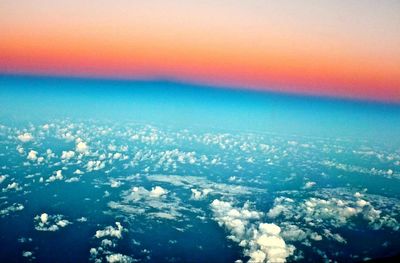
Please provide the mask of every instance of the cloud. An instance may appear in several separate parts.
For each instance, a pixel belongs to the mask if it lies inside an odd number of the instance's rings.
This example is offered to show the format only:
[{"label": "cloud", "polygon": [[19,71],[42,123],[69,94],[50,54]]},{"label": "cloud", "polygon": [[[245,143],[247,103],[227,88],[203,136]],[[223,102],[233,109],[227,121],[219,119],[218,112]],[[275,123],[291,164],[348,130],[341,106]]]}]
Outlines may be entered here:
[{"label": "cloud", "polygon": [[53,182],[57,180],[62,180],[64,178],[62,174],[62,170],[57,170],[55,175],[50,176],[46,181],[47,182]]},{"label": "cloud", "polygon": [[115,180],[112,179],[110,182],[110,186],[113,188],[117,188],[121,186],[123,184],[119,181]]},{"label": "cloud", "polygon": [[314,182],[307,182],[304,186],[303,188],[305,189],[309,189],[316,185],[316,183]]},{"label": "cloud", "polygon": [[132,263],[133,261],[133,259],[131,257],[118,253],[116,254],[107,255],[106,258],[107,262],[112,263]]},{"label": "cloud", "polygon": [[154,186],[150,192],[150,196],[154,197],[158,197],[157,198],[162,196],[168,193],[168,191],[159,186],[155,186],[155,188]]},{"label": "cloud", "polygon": [[43,213],[42,215],[41,213],[40,219],[43,224],[46,224],[48,220],[48,214],[47,213]]},{"label": "cloud", "polygon": [[4,180],[9,176],[5,175],[0,175],[0,184],[4,182]]},{"label": "cloud", "polygon": [[66,160],[73,158],[75,156],[75,152],[73,151],[62,151],[61,159]]},{"label": "cloud", "polygon": [[23,251],[22,256],[28,258],[28,257],[32,257],[33,255],[34,254],[30,251]]},{"label": "cloud", "polygon": [[85,142],[81,141],[79,141],[76,145],[76,150],[78,153],[85,154],[89,151],[89,147],[88,146]]},{"label": "cloud", "polygon": [[65,180],[66,183],[70,183],[79,182],[80,181],[79,177],[72,177],[70,178]]},{"label": "cloud", "polygon": [[27,159],[33,161],[34,161],[38,158],[37,157],[38,152],[33,150],[30,150],[30,151],[27,156]]},{"label": "cloud", "polygon": [[15,182],[11,182],[13,183],[8,184],[6,188],[6,192],[8,190],[15,190],[17,191],[21,189],[21,187],[19,187],[19,184]]},{"label": "cloud", "polygon": [[122,233],[124,229],[120,222],[117,222],[115,223],[117,227],[115,228],[112,226],[108,226],[102,230],[97,230],[95,236],[96,238],[100,238],[108,236],[113,237],[115,237],[119,239],[122,238]]},{"label": "cloud", "polygon": [[199,200],[204,199],[211,191],[212,193],[212,189],[207,189],[199,190],[192,188],[191,191],[192,192],[191,199],[195,200]]},{"label": "cloud", "polygon": [[68,225],[72,224],[71,222],[65,219],[63,215],[50,215],[46,213],[42,213],[40,216],[38,215],[34,217],[35,227],[36,230],[39,231],[52,232],[57,231],[61,228],[63,228],[67,226]]},{"label": "cloud", "polygon": [[218,183],[211,181],[204,177],[198,176],[191,176],[169,175],[151,175],[146,178],[151,181],[166,183],[179,187],[187,189],[195,189],[200,188],[207,192],[207,195],[210,194],[216,195],[231,196],[237,195],[252,194],[256,192],[262,192],[263,190],[257,188],[253,188],[239,185],[226,184],[222,183]]},{"label": "cloud", "polygon": [[90,172],[94,170],[97,171],[95,170],[100,170],[104,168],[105,168],[105,163],[99,160],[91,160],[89,161],[88,162],[86,166],[87,170],[88,171]]},{"label": "cloud", "polygon": [[215,199],[210,205],[216,220],[220,226],[224,226],[230,233],[228,238],[238,243],[242,247],[244,248],[244,254],[250,257],[249,262],[259,263],[266,262],[285,262],[287,257],[293,254],[295,248],[291,245],[287,245],[283,238],[280,235],[281,229],[278,225],[271,223],[264,223],[260,222],[263,215],[261,212],[250,210],[250,204],[246,202],[242,208],[234,208],[230,202],[228,202]]},{"label": "cloud", "polygon": [[85,173],[80,170],[81,169],[76,169],[73,173],[74,174],[81,175]]},{"label": "cloud", "polygon": [[113,158],[114,159],[120,159],[122,155],[123,154],[116,152],[118,153],[114,153]]},{"label": "cloud", "polygon": [[24,148],[20,146],[16,146],[18,147],[16,148],[19,154],[22,154],[20,155],[24,154]]},{"label": "cloud", "polygon": [[77,221],[80,222],[87,222],[87,218],[85,217],[80,217],[82,218],[78,218]]},{"label": "cloud", "polygon": [[[340,234],[334,232],[340,232],[344,230],[349,231],[359,229],[363,231],[368,228],[376,230],[383,228],[390,229],[397,232],[400,228],[400,223],[396,220],[397,214],[392,212],[400,208],[398,201],[377,195],[362,194],[357,191],[355,194],[348,190],[341,188],[320,189],[309,193],[303,196],[297,191],[293,191],[294,199],[282,196],[275,198],[274,205],[268,212],[267,215],[270,219],[280,222],[283,230],[281,235],[285,240],[292,241],[300,241],[307,246],[312,244],[309,242],[319,242],[324,238],[336,241],[343,244],[347,242]],[[313,246],[318,246],[314,243]]]},{"label": "cloud", "polygon": [[4,217],[9,215],[10,214],[15,212],[22,211],[24,208],[23,204],[16,203],[12,204],[12,205],[5,208],[1,210],[0,211],[0,217]]},{"label": "cloud", "polygon": [[18,135],[18,137],[17,137],[20,141],[25,143],[26,142],[32,141],[33,139],[33,135],[32,137],[31,133],[25,133]]}]

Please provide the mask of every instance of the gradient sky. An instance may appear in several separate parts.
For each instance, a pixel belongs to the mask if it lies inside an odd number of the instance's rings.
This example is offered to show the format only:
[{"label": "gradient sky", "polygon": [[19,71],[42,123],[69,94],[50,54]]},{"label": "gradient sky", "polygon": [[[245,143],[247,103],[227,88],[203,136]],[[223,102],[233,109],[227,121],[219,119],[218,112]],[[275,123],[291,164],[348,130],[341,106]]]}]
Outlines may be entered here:
[{"label": "gradient sky", "polygon": [[95,1],[63,0],[1,0],[0,5],[0,73],[34,74],[133,79],[167,79],[211,85],[355,98],[385,101],[400,102],[400,1],[352,0],[340,1],[310,0],[306,1],[206,0],[197,1],[185,0],[155,0],[137,1],[133,0]]}]

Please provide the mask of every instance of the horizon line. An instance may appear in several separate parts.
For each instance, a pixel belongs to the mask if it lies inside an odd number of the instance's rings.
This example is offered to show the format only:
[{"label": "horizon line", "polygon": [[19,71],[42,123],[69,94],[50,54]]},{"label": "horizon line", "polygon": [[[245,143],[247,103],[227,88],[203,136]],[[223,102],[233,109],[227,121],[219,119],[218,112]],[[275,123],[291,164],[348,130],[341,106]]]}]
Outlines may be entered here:
[{"label": "horizon line", "polygon": [[43,74],[24,72],[0,72],[0,77],[33,78],[37,79],[41,78],[54,79],[77,80],[97,81],[116,82],[130,83],[131,82],[155,82],[176,84],[186,86],[191,86],[199,89],[222,90],[232,92],[243,92],[256,94],[269,95],[297,98],[321,100],[329,101],[346,102],[365,104],[385,105],[388,106],[400,107],[400,101],[388,100],[382,100],[364,97],[358,97],[331,95],[317,94],[309,92],[303,92],[287,91],[241,86],[235,86],[212,84],[200,81],[193,81],[170,77],[137,77],[111,76],[87,75],[53,74]]}]

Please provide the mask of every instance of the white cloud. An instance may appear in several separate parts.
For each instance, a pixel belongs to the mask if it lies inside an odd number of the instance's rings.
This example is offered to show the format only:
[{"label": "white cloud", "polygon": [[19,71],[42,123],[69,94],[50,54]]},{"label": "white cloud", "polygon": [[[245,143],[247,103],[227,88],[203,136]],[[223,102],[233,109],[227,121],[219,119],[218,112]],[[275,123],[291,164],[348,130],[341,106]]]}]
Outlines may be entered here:
[{"label": "white cloud", "polygon": [[49,215],[46,213],[42,213],[40,216],[38,215],[34,217],[35,225],[35,229],[38,231],[52,232],[57,231],[61,228],[63,228],[67,226],[68,225],[72,224],[71,222],[67,220],[61,215]]},{"label": "white cloud", "polygon": [[20,146],[16,146],[18,147],[16,148],[19,154],[22,154],[20,155],[24,154],[24,148]]},{"label": "white cloud", "polygon": [[33,135],[32,137],[31,133],[25,133],[18,135],[18,139],[22,142],[28,142],[32,140],[33,140]]},{"label": "white cloud", "polygon": [[66,160],[73,158],[75,156],[75,152],[73,151],[62,151],[61,159]]},{"label": "white cloud", "polygon": [[88,162],[86,166],[87,170],[88,171],[90,172],[94,170],[97,171],[95,170],[100,170],[104,168],[105,167],[105,163],[99,160],[91,160],[89,161]]},{"label": "white cloud", "polygon": [[207,189],[208,194],[228,196],[241,195],[246,194],[250,194],[258,192],[263,191],[263,190],[256,188],[252,188],[244,186],[227,184],[222,183],[218,183],[211,181],[206,178],[199,176],[190,176],[168,175],[151,175],[146,177],[148,180],[157,182],[168,183],[175,186],[182,187],[186,189],[191,189],[195,188]]},{"label": "white cloud", "polygon": [[122,233],[124,229],[120,222],[116,222],[116,226],[118,227],[114,228],[113,226],[108,226],[102,230],[97,230],[95,236],[97,238],[101,238],[106,236],[115,237],[119,239],[122,238]]},{"label": "white cloud", "polygon": [[66,183],[70,183],[79,182],[80,181],[79,177],[72,177],[65,180]]},{"label": "white cloud", "polygon": [[211,189],[207,189],[199,190],[192,188],[191,191],[192,192],[191,199],[195,200],[199,200],[203,199],[211,192],[213,191]]},{"label": "white cloud", "polygon": [[30,150],[30,151],[27,156],[27,159],[33,161],[34,161],[38,158],[37,157],[38,152],[33,150]]},{"label": "white cloud", "polygon": [[53,182],[57,180],[62,180],[64,178],[62,174],[62,170],[57,170],[55,175],[50,176],[46,181],[47,182]]},{"label": "white cloud", "polygon": [[83,141],[79,141],[76,146],[76,151],[82,154],[86,154],[87,153],[89,149],[88,145],[84,142]]},{"label": "white cloud", "polygon": [[16,212],[21,211],[25,208],[24,207],[23,205],[18,203],[16,203],[12,204],[12,205],[5,208],[1,210],[0,211],[0,216],[2,217],[7,216],[12,213]]},{"label": "white cloud", "polygon": [[22,256],[25,257],[32,257],[33,255],[34,254],[30,251],[23,251]]},{"label": "white cloud", "polygon": [[110,186],[113,188],[117,188],[121,186],[122,183],[119,181],[115,180],[111,180],[110,182]]},{"label": "white cloud", "polygon": [[308,182],[304,185],[304,189],[309,189],[316,185],[316,183],[314,182]]},{"label": "white cloud", "polygon": [[120,159],[122,155],[123,154],[116,152],[118,153],[114,153],[113,158],[114,159]]},{"label": "white cloud", "polygon": [[245,255],[249,256],[250,258],[249,262],[285,262],[286,258],[293,254],[295,248],[291,245],[287,245],[280,235],[281,231],[280,227],[272,223],[261,223],[260,221],[263,214],[260,212],[250,210],[249,203],[247,203],[241,208],[234,208],[230,202],[222,201],[215,199],[211,204],[211,208],[214,214],[216,220],[220,226],[224,226],[230,233],[228,238],[238,243],[244,250]]},{"label": "white cloud", "polygon": [[41,222],[44,224],[46,224],[48,220],[48,214],[46,213],[42,213],[40,217]]},{"label": "white cloud", "polygon": [[396,201],[377,195],[360,194],[359,192],[353,193],[342,188],[331,189],[322,189],[312,192],[313,196],[305,195],[304,199],[295,190],[293,193],[296,198],[277,197],[274,202],[274,206],[268,211],[267,216],[272,219],[278,222],[282,222],[283,231],[281,235],[286,240],[296,240],[310,245],[309,241],[320,241],[324,237],[342,243],[346,243],[346,240],[338,233],[332,231],[340,231],[344,228],[350,230],[361,227],[364,229],[368,226],[372,229],[377,230],[383,228],[388,228],[398,232],[400,225],[392,211],[400,208]]},{"label": "white cloud", "polygon": [[80,222],[87,222],[87,218],[85,217],[80,217],[82,218],[78,218],[77,221]]},{"label": "white cloud", "polygon": [[160,197],[168,193],[168,191],[159,186],[155,186],[155,188],[154,186],[150,192],[150,196],[155,197]]},{"label": "white cloud", "polygon": [[4,182],[4,181],[7,177],[7,175],[0,175],[0,184]]},{"label": "white cloud", "polygon": [[21,189],[19,186],[19,184],[15,182],[11,182],[13,183],[8,184],[6,188],[6,190],[15,190],[17,191]]},{"label": "white cloud", "polygon": [[116,254],[107,255],[106,258],[107,262],[112,263],[132,263],[133,261],[133,259],[131,257],[118,253]]},{"label": "white cloud", "polygon": [[67,220],[63,219],[61,220],[60,220],[57,222],[56,223],[58,226],[63,227],[67,226],[67,225],[71,223]]},{"label": "white cloud", "polygon": [[72,173],[74,174],[81,175],[85,173],[81,171],[82,170],[77,169]]}]

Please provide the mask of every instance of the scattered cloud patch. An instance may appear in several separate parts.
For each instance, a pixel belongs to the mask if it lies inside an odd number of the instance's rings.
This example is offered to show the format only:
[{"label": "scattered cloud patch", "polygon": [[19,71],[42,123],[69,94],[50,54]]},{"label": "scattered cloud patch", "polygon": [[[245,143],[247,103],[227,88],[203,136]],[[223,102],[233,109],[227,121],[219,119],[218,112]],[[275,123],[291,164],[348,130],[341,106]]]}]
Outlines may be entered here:
[{"label": "scattered cloud patch", "polygon": [[100,238],[107,237],[107,236],[114,237],[119,239],[122,238],[122,233],[124,229],[120,222],[116,222],[116,227],[110,226],[108,226],[102,230],[97,230],[95,234],[95,235],[96,238]]},{"label": "scattered cloud patch", "polygon": [[61,228],[63,228],[73,223],[65,219],[63,215],[48,215],[47,213],[43,213],[34,217],[35,227],[36,231],[44,231],[53,232],[57,231]]},{"label": "scattered cloud patch", "polygon": [[31,133],[24,133],[19,135],[17,136],[19,137],[17,137],[20,141],[25,143],[26,142],[32,141],[33,139],[33,137]]},{"label": "scattered cloud patch", "polygon": [[281,228],[273,223],[263,223],[260,221],[263,215],[263,213],[256,211],[250,209],[250,204],[246,202],[242,208],[234,208],[230,202],[228,202],[215,199],[211,204],[211,208],[214,214],[215,219],[219,225],[224,227],[228,230],[230,234],[228,238],[238,243],[242,247],[244,248],[244,254],[250,257],[249,262],[259,263],[266,262],[285,262],[288,257],[292,255],[295,249],[293,245],[287,245],[283,238],[280,236]]}]

